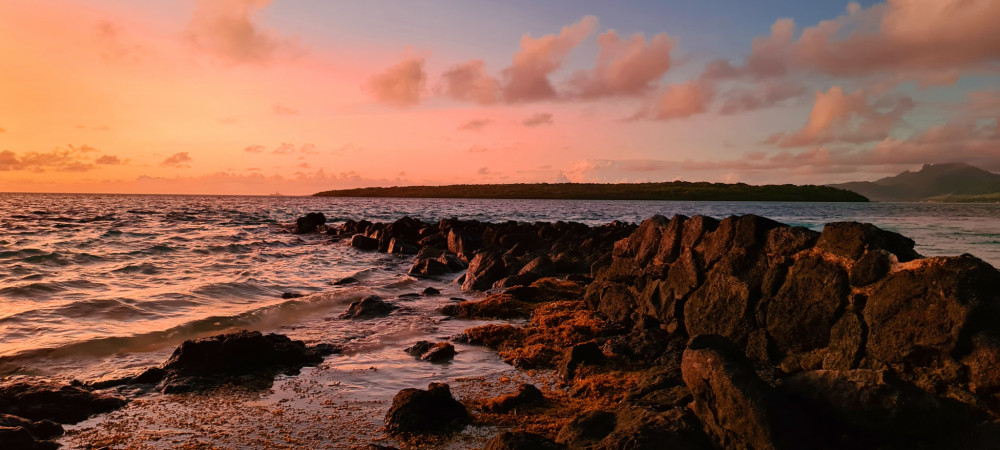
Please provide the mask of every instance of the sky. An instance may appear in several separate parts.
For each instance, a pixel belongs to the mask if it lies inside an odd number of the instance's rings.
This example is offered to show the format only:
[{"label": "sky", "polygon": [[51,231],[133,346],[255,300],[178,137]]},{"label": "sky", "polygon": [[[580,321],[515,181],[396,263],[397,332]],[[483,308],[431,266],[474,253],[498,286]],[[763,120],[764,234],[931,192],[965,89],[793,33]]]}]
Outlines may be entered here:
[{"label": "sky", "polygon": [[875,179],[934,163],[961,161],[1000,172],[1000,3],[995,0],[897,0],[865,2],[779,0],[653,1],[483,1],[469,0],[352,2],[323,0],[5,0],[0,3],[0,191],[219,194],[309,194],[323,190],[354,187],[462,183],[703,181],[760,184],[819,184]]}]

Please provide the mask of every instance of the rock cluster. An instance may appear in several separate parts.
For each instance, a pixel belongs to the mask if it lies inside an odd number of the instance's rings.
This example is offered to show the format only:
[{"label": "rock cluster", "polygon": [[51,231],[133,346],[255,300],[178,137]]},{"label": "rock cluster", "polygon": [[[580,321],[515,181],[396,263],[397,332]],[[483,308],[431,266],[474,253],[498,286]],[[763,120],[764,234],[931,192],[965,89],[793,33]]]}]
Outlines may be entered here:
[{"label": "rock cluster", "polygon": [[73,424],[84,420],[93,415],[108,412],[119,408],[126,404],[126,400],[120,397],[97,392],[84,386],[56,384],[48,381],[20,380],[0,386],[0,444],[0,448],[23,449],[48,449],[57,448],[56,444],[50,440],[63,434],[64,430],[60,424]]},{"label": "rock cluster", "polygon": [[[527,354],[533,367],[557,368],[577,395],[607,395],[619,405],[602,415],[578,418],[584,430],[601,436],[578,436],[570,429],[553,438],[569,447],[646,448],[638,442],[669,443],[684,448],[992,448],[1000,437],[1000,370],[1000,271],[972,256],[921,258],[910,239],[865,223],[831,223],[821,233],[748,214],[719,220],[701,216],[650,217],[626,237],[615,242],[609,255],[594,254],[584,296],[584,306],[605,321],[605,326],[582,312],[571,311],[573,297],[546,299],[523,310],[531,319],[525,326],[491,325],[467,330],[460,339],[490,346],[515,365]],[[525,307],[511,294],[532,285],[523,286],[451,308],[458,315]],[[492,257],[479,255],[481,265],[490,266]]]},{"label": "rock cluster", "polygon": [[382,252],[401,255],[416,255],[409,274],[418,277],[438,277],[467,270],[461,282],[464,291],[481,291],[529,284],[537,279],[558,274],[590,274],[591,266],[603,259],[610,259],[610,251],[614,242],[629,235],[636,225],[615,222],[601,227],[591,227],[575,222],[535,223],[531,224],[518,222],[488,223],[471,220],[446,219],[432,225],[407,216],[392,223],[377,223],[350,220],[337,227],[327,227],[327,234],[337,235],[359,250]]}]

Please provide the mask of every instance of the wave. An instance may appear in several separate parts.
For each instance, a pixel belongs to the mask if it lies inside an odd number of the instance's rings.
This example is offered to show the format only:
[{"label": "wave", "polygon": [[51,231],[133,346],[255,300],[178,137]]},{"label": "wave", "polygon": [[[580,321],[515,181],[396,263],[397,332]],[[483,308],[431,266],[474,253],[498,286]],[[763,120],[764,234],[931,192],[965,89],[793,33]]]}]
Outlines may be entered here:
[{"label": "wave", "polygon": [[314,294],[299,298],[279,302],[229,316],[209,316],[187,322],[167,329],[123,336],[102,337],[69,343],[53,347],[24,350],[10,355],[0,356],[0,366],[31,359],[44,358],[50,359],[59,358],[99,357],[120,353],[153,351],[177,345],[185,340],[209,336],[226,331],[244,328],[259,329],[275,329],[283,325],[299,322],[304,318],[358,300],[371,292],[364,290],[343,291],[330,291]]},{"label": "wave", "polygon": [[46,297],[56,293],[74,289],[95,291],[108,287],[104,284],[83,280],[73,280],[71,281],[45,282],[39,282],[16,286],[7,287],[0,290],[0,295],[13,297],[32,298]]},{"label": "wave", "polygon": [[139,264],[129,264],[112,270],[112,272],[119,273],[139,273],[147,275],[152,275],[160,272],[160,268],[151,263],[141,263]]},{"label": "wave", "polygon": [[45,254],[45,251],[38,249],[30,248],[12,251],[4,251],[0,252],[0,258],[15,258],[32,256],[36,255]]}]

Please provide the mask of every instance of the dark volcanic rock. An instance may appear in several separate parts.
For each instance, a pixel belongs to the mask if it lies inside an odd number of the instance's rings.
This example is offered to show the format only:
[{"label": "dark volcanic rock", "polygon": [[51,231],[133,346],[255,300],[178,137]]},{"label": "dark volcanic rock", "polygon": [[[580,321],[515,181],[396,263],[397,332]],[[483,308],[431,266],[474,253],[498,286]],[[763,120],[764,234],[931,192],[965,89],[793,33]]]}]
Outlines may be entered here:
[{"label": "dark volcanic rock", "polygon": [[[8,414],[0,414],[0,426],[14,428],[21,427],[29,431],[34,439],[43,440],[54,438],[63,434],[64,430],[61,425],[50,420],[42,420],[34,421],[21,417]],[[4,442],[1,438],[0,442]]]},{"label": "dark volcanic rock", "polygon": [[378,250],[379,246],[379,240],[360,234],[355,234],[351,239],[350,244],[351,246],[360,250],[371,251]]},{"label": "dark volcanic rock", "polygon": [[370,295],[358,301],[352,302],[346,311],[339,316],[342,319],[364,319],[384,316],[389,314],[399,308],[399,306],[385,301],[380,297],[376,295]]},{"label": "dark volcanic rock", "polygon": [[47,382],[32,383],[20,381],[0,386],[0,414],[8,414],[36,421],[50,420],[58,423],[73,424],[84,420],[93,415],[112,411],[125,405],[127,401],[120,397],[97,393],[82,387],[66,385],[58,385]]},{"label": "dark volcanic rock", "polygon": [[871,224],[852,222],[840,222],[826,224],[816,246],[837,256],[857,261],[867,249],[883,249],[895,255],[901,263],[921,257],[914,250],[914,241],[900,234],[880,229]]},{"label": "dark volcanic rock", "polygon": [[565,447],[556,443],[549,439],[537,434],[525,432],[504,431],[498,434],[488,441],[482,450],[559,450]]},{"label": "dark volcanic rock", "polygon": [[595,342],[591,341],[586,343],[578,344],[567,350],[564,355],[563,362],[560,368],[560,372],[565,379],[572,379],[578,367],[587,364],[591,365],[603,363],[605,357],[600,346]]},{"label": "dark volcanic rock", "polygon": [[505,413],[522,408],[540,404],[546,400],[541,391],[531,384],[521,384],[515,393],[497,398],[490,401],[483,407],[484,411],[491,412]]},{"label": "dark volcanic rock", "polygon": [[953,353],[968,351],[971,345],[970,337],[978,331],[988,327],[996,328],[1000,315],[996,310],[1000,304],[1000,271],[969,254],[958,257],[926,259],[913,269],[894,272],[876,285],[865,306],[863,316],[870,330],[867,341],[867,356],[886,362],[924,365],[936,360],[949,359]]},{"label": "dark volcanic rock", "polygon": [[273,334],[264,335],[256,331],[244,330],[200,339],[186,341],[180,345],[162,367],[163,378],[162,387],[164,393],[172,393],[206,389],[230,382],[244,385],[262,383],[269,385],[277,373],[295,374],[303,367],[321,363],[326,355],[337,352],[334,348],[327,346],[308,347],[301,341],[294,341],[283,335]]},{"label": "dark volcanic rock", "polygon": [[4,449],[19,450],[30,450],[36,448],[37,442],[30,432],[25,428],[20,426],[16,427],[0,426],[0,444],[2,444]]},{"label": "dark volcanic rock", "polygon": [[457,353],[453,345],[448,342],[440,342],[433,344],[431,342],[422,340],[417,342],[412,346],[405,349],[405,352],[424,361],[433,362],[446,362],[452,360]]},{"label": "dark volcanic rock", "polygon": [[726,449],[783,449],[822,448],[826,445],[823,437],[806,421],[807,415],[777,393],[755,373],[749,362],[733,344],[718,336],[700,336],[693,339],[683,354],[682,371],[683,380],[693,395],[692,410],[702,423],[706,434],[720,447]]},{"label": "dark volcanic rock", "polygon": [[935,444],[930,448],[947,448],[952,446],[978,422],[975,414],[966,406],[954,401],[938,398],[913,386],[896,379],[884,371],[870,370],[856,370],[840,371],[819,370],[798,373],[784,380],[780,389],[797,399],[799,403],[826,417],[827,425],[838,429],[843,441],[842,448],[904,448],[908,447],[923,448],[930,442],[936,441],[945,445]]},{"label": "dark volcanic rock", "polygon": [[422,295],[427,296],[437,295],[441,294],[440,290],[437,289],[433,287],[427,287],[422,291]]},{"label": "dark volcanic rock", "polygon": [[457,353],[453,344],[446,342],[439,342],[430,347],[426,352],[421,355],[421,360],[425,361],[438,363],[439,362],[446,362],[452,360]]},{"label": "dark volcanic rock", "polygon": [[612,412],[599,410],[586,412],[575,417],[560,430],[556,438],[557,442],[563,443],[578,448],[593,444],[601,440],[608,435],[615,429],[617,422],[617,416]]},{"label": "dark volcanic rock", "polygon": [[499,253],[491,251],[484,251],[476,254],[470,262],[465,280],[462,285],[462,289],[466,291],[479,290],[485,290],[491,288],[496,281],[502,278],[506,275],[506,267],[504,262]]},{"label": "dark volcanic rock", "polygon": [[295,232],[299,234],[316,232],[318,227],[326,223],[326,216],[322,213],[309,213],[304,216],[297,219],[296,224]]},{"label": "dark volcanic rock", "polygon": [[798,353],[827,346],[831,328],[846,304],[849,290],[847,275],[840,266],[815,257],[807,257],[798,260],[791,268],[785,282],[773,300],[767,304],[766,326],[768,334],[782,353]]},{"label": "dark volcanic rock", "polygon": [[431,383],[426,390],[410,388],[402,390],[394,396],[392,404],[385,417],[386,429],[391,432],[418,433],[422,434],[445,432],[463,426],[468,422],[469,418],[466,408],[452,397],[449,386],[442,383]]}]

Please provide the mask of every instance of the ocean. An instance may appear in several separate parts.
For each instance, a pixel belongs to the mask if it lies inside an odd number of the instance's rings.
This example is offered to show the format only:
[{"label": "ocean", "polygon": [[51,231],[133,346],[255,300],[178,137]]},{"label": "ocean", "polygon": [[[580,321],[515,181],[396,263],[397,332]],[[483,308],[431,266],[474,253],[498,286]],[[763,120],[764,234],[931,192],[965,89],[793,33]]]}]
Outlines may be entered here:
[{"label": "ocean", "polygon": [[[447,281],[416,280],[406,275],[411,258],[357,251],[324,235],[293,235],[281,226],[308,212],[323,212],[332,223],[348,220],[392,221],[406,215],[428,221],[454,217],[487,221],[575,221],[593,225],[616,220],[638,222],[652,215],[701,214],[719,218],[734,214],[758,214],[789,224],[821,230],[824,223],[836,221],[865,221],[915,239],[917,251],[925,256],[972,254],[1000,267],[1000,204],[721,202],[317,198],[313,197],[25,194],[0,194],[0,375],[41,375],[57,378],[96,379],[131,373],[163,361],[181,341],[239,327],[279,332],[309,342],[336,342],[350,348],[355,358],[391,361],[398,348],[381,355],[382,349],[427,333],[446,337],[470,326],[468,322],[447,320],[434,310],[452,297],[469,297]],[[408,300],[408,314],[381,319],[360,329],[354,322],[333,320],[350,302],[372,293],[392,298],[430,286],[443,290],[441,298]],[[334,286],[332,282],[350,275],[362,281],[356,285]],[[285,291],[305,294],[299,299],[281,299]],[[474,364],[459,370],[482,371],[484,366]],[[484,351],[482,364],[496,364]],[[400,367],[405,367],[405,355],[397,355]]]}]

